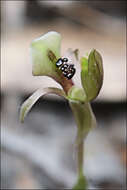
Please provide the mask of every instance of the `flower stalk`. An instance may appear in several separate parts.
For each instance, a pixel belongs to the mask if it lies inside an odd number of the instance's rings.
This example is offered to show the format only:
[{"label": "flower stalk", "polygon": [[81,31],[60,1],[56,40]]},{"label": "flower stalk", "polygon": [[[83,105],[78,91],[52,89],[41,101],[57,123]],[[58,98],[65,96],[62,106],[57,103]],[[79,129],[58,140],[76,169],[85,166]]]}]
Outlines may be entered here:
[{"label": "flower stalk", "polygon": [[80,185],[82,188],[82,189],[86,190],[87,186],[86,178],[85,177],[83,173],[84,154],[84,145],[85,139],[87,136],[89,132],[92,128],[96,126],[96,120],[91,108],[90,104],[88,103],[84,103],[77,101],[71,101],[70,104],[70,106],[74,115],[75,120],[77,125],[77,133],[76,144],[77,148],[78,164],[78,180],[75,186],[74,185],[74,189],[79,188]]},{"label": "flower stalk", "polygon": [[83,165],[84,161],[84,142],[83,139],[80,143],[79,145],[78,143],[77,149],[78,163],[78,176],[77,183],[74,185],[73,190],[77,190],[81,189],[86,190],[88,186],[86,178],[84,175]]}]

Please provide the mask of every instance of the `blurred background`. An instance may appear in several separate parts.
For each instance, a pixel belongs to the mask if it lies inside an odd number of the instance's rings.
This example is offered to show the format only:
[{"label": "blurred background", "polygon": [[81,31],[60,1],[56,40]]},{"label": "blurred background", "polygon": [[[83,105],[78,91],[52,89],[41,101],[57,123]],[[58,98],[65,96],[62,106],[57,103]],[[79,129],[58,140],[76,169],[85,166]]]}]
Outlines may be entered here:
[{"label": "blurred background", "polygon": [[[71,188],[76,181],[77,176],[76,172],[77,164],[76,166],[75,148],[74,144],[76,135],[76,125],[72,114],[67,102],[61,98],[51,95],[39,100],[33,108],[23,124],[19,123],[19,108],[23,101],[37,89],[40,87],[54,86],[59,87],[57,83],[48,77],[33,77],[31,64],[30,62],[29,47],[32,40],[52,30],[60,32],[62,36],[62,42],[61,55],[69,48],[80,49],[80,57],[93,48],[97,49],[102,55],[104,63],[104,83],[101,91],[97,99],[92,102],[92,107],[98,122],[97,128],[90,132],[85,143],[85,150],[84,171],[89,183],[89,189],[125,189],[126,180],[126,81],[126,1],[39,1],[35,1],[1,1],[1,103],[1,188],[4,189],[51,189],[56,189]],[[76,64],[77,72],[74,78],[75,83],[80,86],[80,67]]]}]

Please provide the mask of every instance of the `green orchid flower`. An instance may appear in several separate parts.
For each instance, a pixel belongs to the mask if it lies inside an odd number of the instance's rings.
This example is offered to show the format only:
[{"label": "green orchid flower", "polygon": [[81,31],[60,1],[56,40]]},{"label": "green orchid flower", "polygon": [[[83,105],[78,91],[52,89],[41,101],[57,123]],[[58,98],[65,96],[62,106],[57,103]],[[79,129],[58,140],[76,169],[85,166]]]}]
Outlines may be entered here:
[{"label": "green orchid flower", "polygon": [[68,101],[73,113],[77,126],[77,134],[76,143],[78,148],[77,156],[78,154],[78,172],[79,176],[76,184],[73,189],[87,188],[87,183],[83,171],[83,146],[84,140],[88,134],[90,130],[96,126],[96,120],[91,108],[90,102],[97,97],[102,86],[103,80],[103,71],[102,58],[100,54],[96,50],[92,50],[88,56],[88,58],[84,57],[83,56],[79,62],[78,55],[78,51],[77,49],[73,51],[72,49],[68,49],[66,53],[66,57],[74,64],[79,64],[80,61],[81,69],[81,78],[82,88],[77,87],[74,83],[72,79],[68,80],[63,74],[62,70],[56,66],[56,62],[62,57],[60,53],[61,41],[61,36],[59,33],[52,31],[33,41],[30,47],[32,66],[32,74],[35,76],[47,76],[52,78],[61,85],[62,89],[50,87],[39,89],[30,96],[22,105],[20,111],[20,121],[22,122],[31,109],[33,105],[37,102],[39,98],[44,96],[49,93],[58,95],[64,97]]}]

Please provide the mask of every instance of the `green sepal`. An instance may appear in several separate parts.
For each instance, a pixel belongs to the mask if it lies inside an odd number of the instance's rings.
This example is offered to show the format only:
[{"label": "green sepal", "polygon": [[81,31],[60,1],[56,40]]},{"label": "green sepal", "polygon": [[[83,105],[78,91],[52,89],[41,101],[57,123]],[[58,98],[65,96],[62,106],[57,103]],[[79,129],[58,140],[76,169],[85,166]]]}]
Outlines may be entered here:
[{"label": "green sepal", "polygon": [[87,99],[87,101],[91,101],[96,98],[99,93],[102,86],[103,80],[103,69],[102,58],[100,54],[94,48],[90,53],[88,57],[88,59],[84,57],[81,58],[81,79],[82,85],[84,89]]},{"label": "green sepal", "polygon": [[20,109],[20,121],[23,122],[24,122],[24,120],[27,115],[33,106],[38,100],[39,98],[45,96],[47,94],[55,94],[63,97],[66,98],[66,96],[63,90],[58,88],[49,87],[47,88],[41,88],[36,91],[26,100],[25,101],[22,105]]}]

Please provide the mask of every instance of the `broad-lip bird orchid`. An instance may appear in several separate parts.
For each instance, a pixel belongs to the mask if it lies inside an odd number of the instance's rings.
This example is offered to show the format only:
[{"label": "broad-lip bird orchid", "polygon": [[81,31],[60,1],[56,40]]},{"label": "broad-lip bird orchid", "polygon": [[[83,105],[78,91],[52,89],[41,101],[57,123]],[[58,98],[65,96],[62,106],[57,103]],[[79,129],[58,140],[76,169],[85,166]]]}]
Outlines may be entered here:
[{"label": "broad-lip bird orchid", "polygon": [[86,180],[83,173],[83,145],[84,139],[92,128],[96,126],[96,120],[90,105],[90,101],[94,100],[98,95],[102,86],[103,80],[103,71],[102,58],[99,52],[93,49],[87,57],[82,57],[79,61],[78,56],[78,49],[74,50],[68,49],[68,58],[72,60],[74,64],[80,64],[81,68],[81,80],[82,88],[77,87],[74,83],[72,79],[68,80],[61,71],[56,65],[57,60],[62,57],[60,53],[61,41],[61,35],[56,32],[52,31],[45,34],[41,37],[37,39],[33,40],[30,46],[31,59],[32,63],[32,74],[35,76],[47,76],[52,78],[61,85],[62,89],[53,87],[50,87],[39,89],[30,96],[22,105],[20,111],[20,119],[22,123],[25,117],[39,98],[44,96],[49,93],[58,95],[64,97],[68,101],[75,119],[77,126],[77,137],[76,142],[78,150],[77,154],[78,156],[78,180],[76,184],[73,189],[86,189],[87,185]]}]

